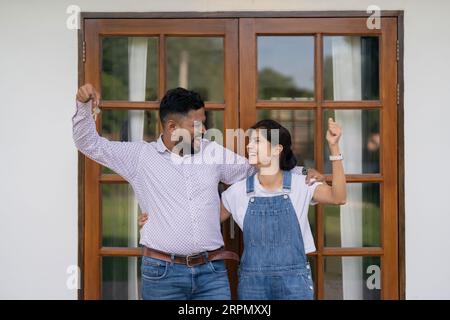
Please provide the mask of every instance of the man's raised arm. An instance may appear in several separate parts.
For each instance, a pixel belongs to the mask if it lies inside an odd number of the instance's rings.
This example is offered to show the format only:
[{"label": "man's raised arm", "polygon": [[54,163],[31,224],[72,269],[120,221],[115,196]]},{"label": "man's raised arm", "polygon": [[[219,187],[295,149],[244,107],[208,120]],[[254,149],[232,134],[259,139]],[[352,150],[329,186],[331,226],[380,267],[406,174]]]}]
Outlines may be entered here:
[{"label": "man's raised arm", "polygon": [[72,119],[73,129],[73,138],[77,149],[91,159],[111,169],[129,181],[133,179],[136,173],[140,152],[144,144],[141,142],[116,142],[110,141],[100,136],[97,132],[95,122],[92,115],[92,109],[93,105],[97,107],[99,105],[100,97],[92,85],[87,84],[79,88],[76,98],[76,112]]}]

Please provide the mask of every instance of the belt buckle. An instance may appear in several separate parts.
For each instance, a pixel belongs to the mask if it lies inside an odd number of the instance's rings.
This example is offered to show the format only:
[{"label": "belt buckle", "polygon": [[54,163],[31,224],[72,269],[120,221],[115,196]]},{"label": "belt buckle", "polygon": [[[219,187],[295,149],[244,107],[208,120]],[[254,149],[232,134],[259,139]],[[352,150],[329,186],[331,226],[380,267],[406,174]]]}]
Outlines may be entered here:
[{"label": "belt buckle", "polygon": [[186,265],[189,267],[191,267],[196,266],[190,263],[191,259],[199,257],[201,257],[201,254],[196,254],[192,255],[186,256]]}]

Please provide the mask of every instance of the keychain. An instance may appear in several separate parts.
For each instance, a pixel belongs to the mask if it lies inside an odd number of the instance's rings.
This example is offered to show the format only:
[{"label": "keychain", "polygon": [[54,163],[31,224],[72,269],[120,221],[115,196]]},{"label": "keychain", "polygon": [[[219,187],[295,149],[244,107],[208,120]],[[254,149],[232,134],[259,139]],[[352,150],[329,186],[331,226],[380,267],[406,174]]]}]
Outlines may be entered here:
[{"label": "keychain", "polygon": [[[97,119],[98,114],[102,113],[101,112],[101,110],[98,106],[99,102],[99,100],[96,99],[96,95],[94,94],[95,95],[90,95],[90,97],[92,100],[92,105],[94,105],[94,107],[92,111],[92,115],[94,119],[95,122]],[[96,102],[98,101],[98,103]]]},{"label": "keychain", "polygon": [[101,110],[101,109],[96,105],[93,109],[92,114],[95,122],[97,119],[98,114],[100,114]]}]

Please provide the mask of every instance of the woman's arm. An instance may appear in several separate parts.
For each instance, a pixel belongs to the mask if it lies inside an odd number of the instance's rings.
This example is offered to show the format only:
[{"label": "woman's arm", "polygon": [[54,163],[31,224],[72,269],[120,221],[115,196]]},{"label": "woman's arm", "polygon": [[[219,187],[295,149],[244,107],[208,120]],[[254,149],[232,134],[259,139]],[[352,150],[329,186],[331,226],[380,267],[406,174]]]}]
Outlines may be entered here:
[{"label": "woman's arm", "polygon": [[220,221],[221,223],[225,221],[230,217],[230,213],[228,211],[224,206],[222,202],[221,203],[221,208],[220,217]]},{"label": "woman's arm", "polygon": [[[346,180],[342,160],[332,160],[332,185],[331,187],[327,184],[320,185],[316,187],[313,197],[313,199],[319,203],[326,204],[342,205],[346,203]],[[328,119],[328,130],[326,136],[329,146],[331,156],[340,156],[339,141],[342,134],[342,128],[331,118]]]}]

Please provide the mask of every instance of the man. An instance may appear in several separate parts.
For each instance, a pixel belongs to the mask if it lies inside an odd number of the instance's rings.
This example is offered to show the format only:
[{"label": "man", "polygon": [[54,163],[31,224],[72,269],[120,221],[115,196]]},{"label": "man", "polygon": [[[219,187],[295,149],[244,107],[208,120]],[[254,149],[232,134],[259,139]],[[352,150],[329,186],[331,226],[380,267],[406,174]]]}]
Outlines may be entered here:
[{"label": "man", "polygon": [[[77,111],[73,118],[73,136],[76,146],[83,154],[104,166],[109,167],[128,181],[133,188],[142,211],[151,213],[150,222],[145,224],[141,230],[140,244],[144,247],[144,255],[142,263],[142,298],[147,299],[230,299],[230,290],[224,259],[238,259],[236,254],[223,250],[224,244],[220,228],[220,201],[218,191],[219,182],[231,184],[243,179],[254,170],[244,158],[214,142],[203,139],[205,116],[204,102],[197,93],[180,88],[169,90],[160,103],[160,118],[162,125],[162,134],[156,142],[112,142],[98,135],[92,115],[92,105],[98,107],[100,98],[93,86],[87,83],[77,91]],[[204,164],[203,156],[210,154],[219,155],[223,160]],[[322,176],[312,169],[307,177],[323,180]],[[185,138],[179,143],[180,136]],[[293,170],[302,170],[298,167]]]}]

